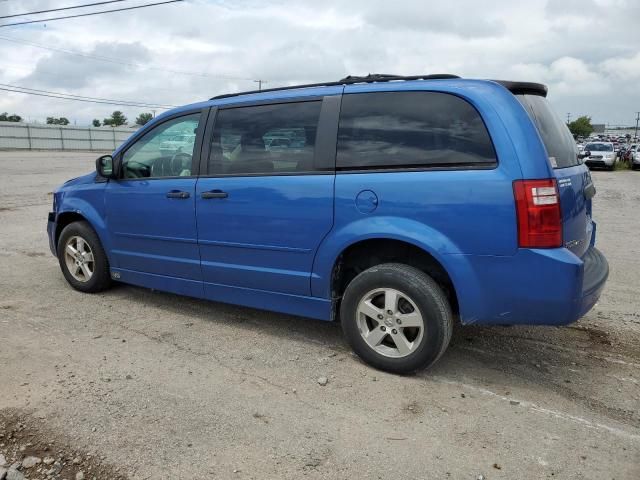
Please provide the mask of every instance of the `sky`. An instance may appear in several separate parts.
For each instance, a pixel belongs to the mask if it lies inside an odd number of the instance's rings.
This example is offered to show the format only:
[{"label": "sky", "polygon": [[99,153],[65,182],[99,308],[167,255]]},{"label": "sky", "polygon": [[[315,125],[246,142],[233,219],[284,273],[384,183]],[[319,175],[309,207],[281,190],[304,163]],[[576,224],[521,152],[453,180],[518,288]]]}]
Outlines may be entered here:
[{"label": "sky", "polygon": [[[180,105],[207,99],[217,94],[256,89],[255,79],[265,80],[264,88],[295,84],[337,80],[349,74],[390,73],[402,75],[451,73],[470,78],[493,78],[540,82],[549,86],[549,99],[561,118],[589,115],[594,123],[633,125],[640,106],[640,0],[453,0],[446,2],[422,0],[351,0],[347,1],[265,0],[189,0],[178,3],[103,15],[0,28],[0,84],[85,96],[168,105]],[[0,112],[16,113],[31,121],[42,121],[49,116],[65,116],[80,126],[108,116],[114,109],[122,110],[132,123],[138,114],[152,109],[76,102],[0,91]],[[0,16],[91,3],[98,0],[0,0]],[[0,24],[88,11],[87,9],[0,19]],[[96,10],[138,5],[160,0],[128,0],[92,8]]]}]

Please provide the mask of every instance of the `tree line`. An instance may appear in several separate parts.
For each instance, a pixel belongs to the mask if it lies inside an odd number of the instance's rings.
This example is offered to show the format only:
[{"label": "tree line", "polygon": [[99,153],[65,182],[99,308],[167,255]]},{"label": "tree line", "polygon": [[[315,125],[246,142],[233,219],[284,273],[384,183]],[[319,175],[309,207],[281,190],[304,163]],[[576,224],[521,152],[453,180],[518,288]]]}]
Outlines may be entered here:
[{"label": "tree line", "polygon": [[[128,124],[127,117],[120,111],[114,111],[110,117],[103,119],[102,124],[99,119],[94,119],[91,124],[95,127],[100,127],[101,125],[115,127],[126,125]],[[142,126],[149,122],[154,117],[152,113],[144,112],[138,115],[135,121],[136,125]]]},{"label": "tree line", "polygon": [[22,117],[16,114],[12,114],[10,115],[6,112],[4,112],[0,114],[0,121],[16,122],[20,122],[22,121]]},{"label": "tree line", "polygon": [[[114,111],[109,118],[104,118],[102,122],[98,119],[94,119],[91,124],[95,127],[106,126],[116,127],[129,124],[127,118],[121,111]],[[154,118],[154,114],[147,112],[143,112],[136,117],[135,124],[140,126],[144,125]],[[46,117],[46,124],[53,125],[68,125],[70,122],[68,118],[64,117]],[[0,113],[0,121],[16,122],[20,122],[24,119],[19,115],[15,114],[8,114],[8,112]]]}]

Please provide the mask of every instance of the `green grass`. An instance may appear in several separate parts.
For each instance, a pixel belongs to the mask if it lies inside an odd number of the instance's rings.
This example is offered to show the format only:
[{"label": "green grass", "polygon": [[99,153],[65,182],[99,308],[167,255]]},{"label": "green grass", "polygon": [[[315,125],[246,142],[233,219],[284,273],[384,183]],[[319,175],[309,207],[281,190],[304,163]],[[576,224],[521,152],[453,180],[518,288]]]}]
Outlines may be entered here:
[{"label": "green grass", "polygon": [[615,170],[630,170],[630,162],[617,161],[615,164]]}]

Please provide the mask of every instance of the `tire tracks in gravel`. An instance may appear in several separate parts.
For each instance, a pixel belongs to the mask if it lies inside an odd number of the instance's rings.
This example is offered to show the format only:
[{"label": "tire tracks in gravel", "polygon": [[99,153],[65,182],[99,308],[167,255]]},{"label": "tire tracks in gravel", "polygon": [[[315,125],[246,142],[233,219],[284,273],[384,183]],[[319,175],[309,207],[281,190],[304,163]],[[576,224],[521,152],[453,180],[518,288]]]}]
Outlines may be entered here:
[{"label": "tire tracks in gravel", "polygon": [[[545,351],[537,350],[531,357],[525,358],[529,352],[524,350],[515,355],[495,348],[495,343],[490,351],[475,346],[460,344],[451,346],[452,350],[462,350],[482,356],[483,360],[483,365],[495,371],[508,374],[521,379],[530,384],[542,386],[565,398],[607,418],[617,421],[629,426],[640,429],[640,412],[612,406],[601,400],[579,392],[565,384],[553,371],[547,368],[544,364],[555,367],[559,364],[571,363],[569,361],[559,361],[559,358],[548,359]],[[521,340],[539,346],[555,349],[564,357],[578,353],[586,353],[569,347],[561,347],[552,343],[526,338],[509,336],[509,338],[520,341]],[[609,361],[606,357],[588,353],[587,358],[603,362]],[[538,364],[532,363],[532,358],[537,358]],[[623,362],[625,366],[634,365],[633,363]],[[586,367],[594,366],[587,363]]]}]

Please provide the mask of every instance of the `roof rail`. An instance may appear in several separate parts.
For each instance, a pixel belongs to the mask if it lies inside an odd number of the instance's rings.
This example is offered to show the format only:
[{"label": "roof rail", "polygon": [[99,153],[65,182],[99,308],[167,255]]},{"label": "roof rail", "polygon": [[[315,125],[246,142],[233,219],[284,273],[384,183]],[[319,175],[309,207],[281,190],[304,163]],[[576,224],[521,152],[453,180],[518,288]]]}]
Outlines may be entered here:
[{"label": "roof rail", "polygon": [[366,76],[348,76],[341,79],[338,83],[346,84],[379,82],[401,80],[424,80],[447,79],[461,78],[459,76],[451,74],[433,74],[423,75],[405,76],[385,74],[369,74]]},{"label": "roof rail", "polygon": [[[233,97],[241,95],[289,90],[294,89],[317,87],[330,86],[347,85],[361,83],[387,82],[396,81],[423,80],[455,79],[461,77],[451,74],[434,74],[405,76],[386,74],[369,74],[365,76],[348,76],[343,78],[338,81],[288,86],[259,90],[255,90],[215,96],[209,100],[221,99]],[[548,90],[546,86],[540,83],[497,80],[492,80],[506,88],[514,94],[531,94],[546,97]]]},{"label": "roof rail", "polygon": [[427,80],[460,78],[459,76],[450,74],[433,74],[423,75],[405,76],[385,74],[369,74],[366,76],[347,76],[338,81],[307,84],[289,86],[241,92],[229,94],[224,94],[212,97],[210,100],[233,97],[241,95],[294,89],[329,86],[345,85],[359,83],[365,83],[382,82],[408,80]]}]

